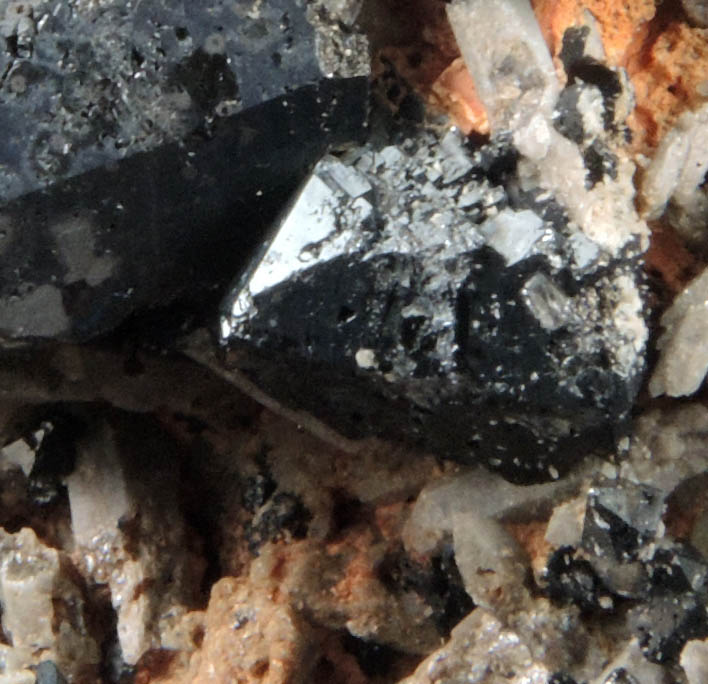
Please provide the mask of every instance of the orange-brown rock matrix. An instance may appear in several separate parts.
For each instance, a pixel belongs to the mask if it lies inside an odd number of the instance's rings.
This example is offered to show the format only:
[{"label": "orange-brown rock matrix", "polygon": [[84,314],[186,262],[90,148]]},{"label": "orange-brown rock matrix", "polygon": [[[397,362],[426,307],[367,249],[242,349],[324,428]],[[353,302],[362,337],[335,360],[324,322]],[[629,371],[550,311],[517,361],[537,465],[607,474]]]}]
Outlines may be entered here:
[{"label": "orange-brown rock matrix", "polygon": [[[694,108],[708,97],[708,30],[691,26],[679,0],[666,0],[660,3],[653,0],[532,0],[532,5],[552,54],[556,57],[561,49],[563,34],[568,27],[585,23],[589,13],[596,20],[609,64],[626,68],[636,91],[636,110],[629,120],[633,135],[632,152],[649,154],[683,111]],[[389,27],[374,44],[378,53],[373,66],[381,71],[383,64],[391,64],[407,83],[424,98],[427,104],[448,113],[463,132],[489,133],[485,111],[476,95],[474,84],[460,56],[447,19],[443,0],[413,0],[402,7],[400,0],[384,0],[376,6],[376,25]]]},{"label": "orange-brown rock matrix", "polygon": [[490,132],[485,110],[477,96],[472,78],[462,60],[446,15],[444,0],[383,0],[369,11],[367,31],[372,35],[375,55],[373,63],[374,75],[379,77],[389,63],[412,89],[422,97],[428,106],[436,110],[446,112],[465,134],[474,131],[485,134]]},{"label": "orange-brown rock matrix", "polygon": [[641,43],[637,51],[629,53],[626,65],[635,89],[636,103],[632,128],[635,136],[634,147],[637,151],[646,151],[654,147],[673,126],[681,113],[687,110],[696,108],[708,99],[708,29],[692,28],[678,12],[676,16],[658,15],[655,22],[645,28],[646,37]]},{"label": "orange-brown rock matrix", "polygon": [[570,26],[582,23],[584,11],[589,11],[597,21],[609,64],[627,68],[635,89],[636,109],[630,120],[633,136],[632,150],[649,154],[683,111],[694,108],[708,97],[708,30],[691,26],[678,0],[665,0],[662,4],[649,0],[531,0],[545,37],[553,54],[557,55],[561,48],[563,32]]}]

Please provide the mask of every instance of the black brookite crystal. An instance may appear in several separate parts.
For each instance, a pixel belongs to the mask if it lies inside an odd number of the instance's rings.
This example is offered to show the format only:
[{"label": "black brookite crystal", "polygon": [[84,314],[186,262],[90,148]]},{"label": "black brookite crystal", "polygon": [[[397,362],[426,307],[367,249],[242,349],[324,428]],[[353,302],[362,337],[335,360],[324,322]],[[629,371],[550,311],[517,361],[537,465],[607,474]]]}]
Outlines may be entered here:
[{"label": "black brookite crystal", "polygon": [[308,410],[349,437],[382,436],[402,439],[441,456],[468,462],[482,461],[513,479],[526,482],[555,477],[592,448],[611,448],[627,417],[639,383],[643,360],[633,327],[644,323],[627,315],[641,306],[637,287],[638,255],[629,248],[611,257],[584,236],[546,192],[519,187],[514,147],[501,140],[471,152],[453,129],[441,138],[421,130],[398,146],[357,148],[340,157],[327,156],[319,162],[273,239],[225,303],[221,333],[234,364],[285,405]]},{"label": "black brookite crystal", "polygon": [[335,16],[318,0],[304,4],[295,0],[207,2],[148,0],[131,3],[39,2],[8,3],[1,27],[6,48],[0,56],[0,257],[0,335],[7,338],[32,337],[84,339],[111,329],[133,311],[194,293],[231,278],[267,223],[330,143],[360,139],[366,116],[368,59],[366,40],[352,28],[354,3],[340,2]]}]

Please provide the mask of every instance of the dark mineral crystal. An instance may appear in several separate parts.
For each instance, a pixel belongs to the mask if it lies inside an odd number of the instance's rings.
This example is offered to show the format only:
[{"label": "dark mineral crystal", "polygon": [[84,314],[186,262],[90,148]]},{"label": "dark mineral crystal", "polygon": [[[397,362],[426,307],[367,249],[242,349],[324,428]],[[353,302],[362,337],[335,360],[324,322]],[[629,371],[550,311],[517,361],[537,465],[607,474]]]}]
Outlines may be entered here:
[{"label": "dark mineral crystal", "polygon": [[267,500],[256,512],[253,519],[246,527],[245,534],[248,541],[250,551],[257,555],[259,547],[266,542],[280,539],[284,537],[301,538],[306,537],[308,525],[311,519],[311,514],[303,504],[300,498],[290,493],[280,492]]},{"label": "dark mineral crystal", "polygon": [[451,546],[445,545],[440,552],[424,562],[412,559],[401,549],[388,554],[377,569],[377,574],[388,590],[394,593],[416,592],[431,609],[431,617],[442,638],[448,638],[452,629],[476,606],[467,593],[454,557],[454,552]]},{"label": "dark mineral crystal", "polygon": [[0,335],[6,338],[88,338],[111,329],[135,310],[165,304],[176,298],[195,295],[231,278],[281,205],[329,144],[360,138],[366,114],[368,57],[365,39],[353,29],[353,3],[339,3],[337,13],[328,12],[323,3],[274,0],[266,3],[145,0],[132,3],[38,2],[3,4],[4,51],[0,55],[0,256]]},{"label": "dark mineral crystal", "polygon": [[677,659],[686,641],[693,639],[701,639],[708,636],[708,620],[704,602],[694,594],[671,594],[655,597],[649,602],[630,611],[629,624],[639,639],[644,655],[653,662],[662,663]]},{"label": "dark mineral crystal", "polygon": [[359,147],[339,157],[326,156],[317,165],[269,243],[238,283],[225,303],[220,332],[231,353],[228,360],[288,407],[308,410],[350,438],[377,436],[402,439],[439,455],[467,462],[482,461],[513,479],[526,482],[558,477],[581,454],[596,448],[611,448],[627,417],[641,377],[643,358],[619,312],[627,301],[639,301],[636,279],[640,261],[630,249],[610,257],[569,221],[561,207],[541,189],[522,188],[515,179],[517,155],[504,139],[472,151],[453,129],[441,137],[419,130],[396,145]]},{"label": "dark mineral crystal", "polygon": [[659,491],[646,485],[639,485],[626,481],[612,481],[592,488],[588,496],[587,507],[583,530],[582,545],[590,553],[598,557],[608,556],[620,561],[635,560],[641,547],[653,539],[659,527],[664,509],[664,500]]},{"label": "dark mineral crystal", "polygon": [[660,492],[646,485],[618,479],[599,483],[588,492],[581,548],[564,547],[554,552],[547,562],[547,578],[549,594],[557,601],[570,602],[585,610],[617,610],[619,605],[632,606],[626,613],[627,625],[638,639],[645,657],[653,662],[662,663],[677,659],[686,641],[708,636],[708,616],[705,609],[708,592],[708,562],[699,552],[684,542],[674,540],[666,535],[662,521],[664,500]]},{"label": "dark mineral crystal", "polygon": [[610,611],[614,609],[614,603],[608,591],[603,585],[590,562],[581,558],[576,558],[572,548],[564,547],[554,552],[547,564],[547,576],[549,593],[552,599],[560,603],[568,602],[579,606],[583,611]]}]

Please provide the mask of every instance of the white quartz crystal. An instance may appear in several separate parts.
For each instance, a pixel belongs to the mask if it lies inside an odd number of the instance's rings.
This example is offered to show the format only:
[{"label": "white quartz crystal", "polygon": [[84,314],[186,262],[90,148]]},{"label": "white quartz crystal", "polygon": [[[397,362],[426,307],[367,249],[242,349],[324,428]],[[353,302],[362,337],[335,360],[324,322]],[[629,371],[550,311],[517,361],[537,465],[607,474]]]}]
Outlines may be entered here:
[{"label": "white quartz crystal", "polygon": [[701,386],[708,370],[708,301],[708,269],[689,284],[662,316],[661,321],[664,332],[659,339],[657,345],[660,350],[660,357],[649,384],[649,390],[653,397],[664,394],[675,397],[693,394]]},{"label": "white quartz crystal", "polygon": [[133,666],[147,650],[161,647],[161,633],[171,631],[173,621],[186,612],[185,587],[195,577],[189,577],[189,554],[183,522],[176,505],[176,470],[153,452],[129,454],[120,449],[113,428],[103,421],[96,430],[79,443],[76,469],[67,479],[73,531],[77,548],[76,557],[84,573],[97,583],[108,585],[112,604],[117,616],[117,632],[123,660]]},{"label": "white quartz crystal", "polygon": [[680,660],[681,667],[683,668],[689,684],[705,684],[708,680],[708,640],[691,640],[686,643],[681,653]]},{"label": "white quartz crystal", "polygon": [[[540,111],[549,119],[560,89],[551,57],[528,0],[454,0],[447,7],[448,16],[463,57],[474,78],[477,91],[486,108],[493,130],[507,129],[512,130],[525,126],[533,115]],[[486,26],[494,30],[480,30]]]},{"label": "white quartz crystal", "polygon": [[659,218],[670,199],[675,208],[672,222],[681,232],[690,236],[696,230],[705,231],[705,224],[708,217],[708,198],[699,189],[708,171],[708,103],[694,112],[686,112],[678,120],[674,128],[664,136],[651,162],[645,171],[641,186],[645,215],[650,219]]}]

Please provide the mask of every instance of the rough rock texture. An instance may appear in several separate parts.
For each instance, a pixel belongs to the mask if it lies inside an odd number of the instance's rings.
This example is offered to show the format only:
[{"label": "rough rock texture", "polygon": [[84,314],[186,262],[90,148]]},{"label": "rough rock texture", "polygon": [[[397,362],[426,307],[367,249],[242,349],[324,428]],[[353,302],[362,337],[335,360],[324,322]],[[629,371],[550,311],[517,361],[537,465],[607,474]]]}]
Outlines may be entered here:
[{"label": "rough rock texture", "polygon": [[452,684],[500,684],[504,682],[535,684],[545,684],[551,674],[543,665],[534,661],[528,649],[514,632],[505,630],[502,624],[490,614],[478,609],[453,630],[450,641],[423,661],[414,674],[403,680],[400,684],[431,684],[442,681]]},{"label": "rough rock texture", "polygon": [[2,630],[9,643],[4,646],[4,674],[20,679],[32,673],[27,671],[37,658],[54,660],[67,673],[74,677],[94,675],[101,658],[100,645],[92,634],[90,610],[84,598],[82,587],[67,569],[65,560],[56,549],[45,546],[28,527],[14,534],[0,530],[0,602],[2,606]]},{"label": "rough rock texture", "polygon": [[2,29],[7,49],[0,54],[1,119],[6,134],[0,154],[0,335],[11,338],[88,338],[110,330],[136,310],[168,304],[177,297],[193,299],[230,278],[267,228],[267,221],[279,211],[282,201],[328,144],[360,138],[365,119],[368,65],[366,39],[319,3],[302,4],[284,0],[261,7],[238,1],[211,9],[201,4],[144,0],[135,4],[67,2],[4,3]]},{"label": "rough rock texture", "polygon": [[203,640],[184,677],[185,682],[215,682],[236,681],[252,684],[261,682],[271,684],[290,682],[297,684],[311,682],[312,670],[315,664],[314,631],[286,601],[277,599],[274,586],[264,586],[227,577],[213,586],[209,607],[203,618]]},{"label": "rough rock texture", "polygon": [[637,101],[636,117],[633,124],[635,136],[633,146],[640,150],[649,151],[659,143],[685,111],[699,108],[707,98],[705,61],[708,57],[708,32],[703,28],[693,27],[683,20],[674,3],[667,3],[654,29],[647,27],[647,34],[627,64],[635,90]]}]

